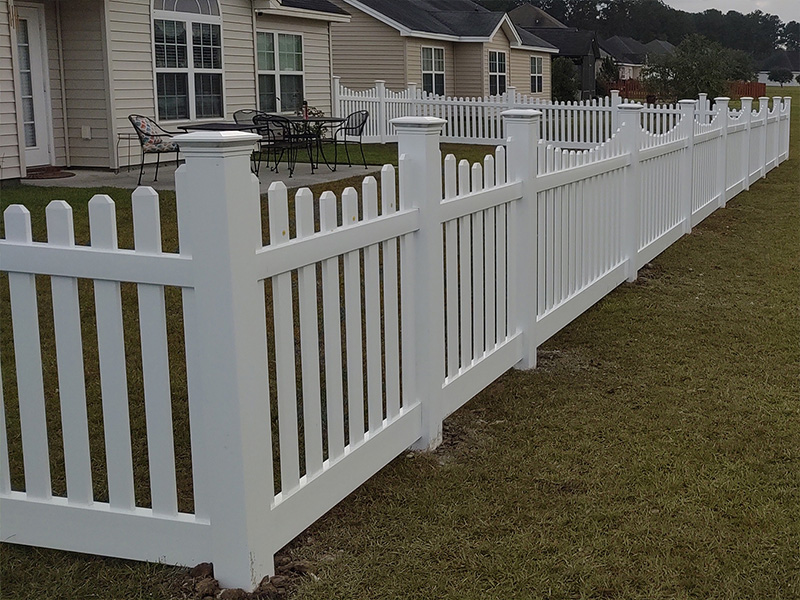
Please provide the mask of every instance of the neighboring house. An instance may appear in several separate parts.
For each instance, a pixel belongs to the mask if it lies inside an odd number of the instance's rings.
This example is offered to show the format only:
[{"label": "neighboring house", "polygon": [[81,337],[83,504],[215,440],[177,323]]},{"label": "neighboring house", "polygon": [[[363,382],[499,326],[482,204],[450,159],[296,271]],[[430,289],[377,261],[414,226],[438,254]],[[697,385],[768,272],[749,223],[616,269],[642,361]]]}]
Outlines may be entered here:
[{"label": "neighboring house", "polygon": [[388,89],[405,89],[408,83],[414,83],[427,92],[455,97],[477,97],[505,93],[507,86],[514,86],[519,93],[549,99],[551,94],[550,57],[558,51],[552,45],[514,25],[505,13],[490,11],[468,0],[331,0],[352,16],[349,24],[333,24],[333,73],[340,77],[342,84],[352,89],[373,88],[375,80],[384,80]]},{"label": "neighboring house", "polygon": [[767,59],[759,65],[758,82],[773,86],[780,85],[776,82],[769,80],[769,73],[772,68],[788,68],[792,73],[792,80],[783,85],[789,87],[796,87],[800,86],[795,78],[800,74],[800,50],[789,51],[785,50],[777,50]]},{"label": "neighboring house", "polygon": [[588,99],[596,96],[596,73],[599,67],[600,53],[596,32],[568,27],[551,16],[541,9],[530,4],[524,4],[512,10],[508,14],[514,24],[518,27],[544,40],[557,48],[559,52],[559,57],[569,58],[578,68],[581,99]]},{"label": "neighboring house", "polygon": [[619,64],[619,79],[622,80],[634,79],[639,80],[642,69],[646,63],[648,52],[648,47],[644,44],[630,37],[624,36],[614,36],[598,43],[600,48],[605,54],[602,56],[609,55]]},{"label": "neighboring house", "polygon": [[292,111],[305,99],[328,113],[331,107],[330,25],[349,21],[347,13],[326,0],[61,0],[28,2],[0,1],[0,179],[25,177],[28,167],[45,165],[116,168],[119,133],[134,133],[127,115],[135,113],[153,117],[170,129],[190,121],[230,118],[236,109],[260,107],[266,110]]}]

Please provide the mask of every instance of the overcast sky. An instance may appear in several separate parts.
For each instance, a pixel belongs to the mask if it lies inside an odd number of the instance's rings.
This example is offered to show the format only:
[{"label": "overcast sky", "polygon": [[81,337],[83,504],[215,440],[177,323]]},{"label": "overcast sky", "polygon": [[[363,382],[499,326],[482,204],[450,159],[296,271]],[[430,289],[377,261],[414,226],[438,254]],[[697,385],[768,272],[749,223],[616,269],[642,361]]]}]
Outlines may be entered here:
[{"label": "overcast sky", "polygon": [[778,15],[784,23],[792,20],[800,21],[800,0],[663,0],[666,4],[678,9],[688,12],[701,12],[710,8],[716,8],[724,13],[730,10],[734,10],[746,14],[758,10],[767,13]]}]

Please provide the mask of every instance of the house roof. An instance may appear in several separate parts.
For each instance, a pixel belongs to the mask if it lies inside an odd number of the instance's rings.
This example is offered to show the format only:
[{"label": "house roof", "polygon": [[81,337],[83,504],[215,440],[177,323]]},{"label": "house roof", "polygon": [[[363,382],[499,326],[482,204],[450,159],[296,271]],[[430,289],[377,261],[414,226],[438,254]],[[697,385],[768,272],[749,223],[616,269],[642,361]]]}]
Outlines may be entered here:
[{"label": "house roof", "polygon": [[532,28],[527,30],[534,33],[539,37],[559,49],[560,56],[579,57],[590,55],[599,56],[597,46],[596,33],[592,31],[580,30],[573,28]]},{"label": "house roof", "polygon": [[469,0],[344,0],[349,4],[364,11],[378,19],[408,34],[440,36],[455,38],[465,41],[488,41],[502,25],[513,38],[512,45],[520,45],[555,52],[556,48],[535,35],[522,31],[513,25],[505,13],[491,11]]},{"label": "house roof", "polygon": [[326,12],[334,14],[340,14],[347,15],[348,13],[331,2],[327,0],[282,0],[281,3],[284,6],[295,8],[320,12]]},{"label": "house roof", "polygon": [[613,58],[622,63],[633,64],[644,64],[648,50],[647,46],[640,42],[630,37],[622,36],[614,36],[604,41],[600,41],[600,47],[611,55]]},{"label": "house roof", "polygon": [[660,40],[656,39],[644,45],[647,49],[648,54],[652,55],[656,55],[673,54],[675,50],[675,46],[669,42],[664,40]]},{"label": "house roof", "polygon": [[759,70],[764,71],[768,71],[774,68],[787,68],[794,72],[800,71],[800,50],[786,51],[788,50],[777,50],[765,60],[761,64]]},{"label": "house roof", "polygon": [[531,4],[523,4],[508,12],[509,16],[517,26],[530,30],[534,28],[569,28],[543,10]]}]

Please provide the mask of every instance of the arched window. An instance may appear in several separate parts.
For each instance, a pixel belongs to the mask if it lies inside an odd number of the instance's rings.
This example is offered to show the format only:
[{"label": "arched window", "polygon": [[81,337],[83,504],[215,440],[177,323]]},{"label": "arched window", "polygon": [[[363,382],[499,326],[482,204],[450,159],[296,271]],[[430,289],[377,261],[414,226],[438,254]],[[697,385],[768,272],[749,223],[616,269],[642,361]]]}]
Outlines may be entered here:
[{"label": "arched window", "polygon": [[217,0],[154,0],[153,14],[154,48],[158,118],[162,121],[220,118],[224,116],[222,42],[220,9]]}]

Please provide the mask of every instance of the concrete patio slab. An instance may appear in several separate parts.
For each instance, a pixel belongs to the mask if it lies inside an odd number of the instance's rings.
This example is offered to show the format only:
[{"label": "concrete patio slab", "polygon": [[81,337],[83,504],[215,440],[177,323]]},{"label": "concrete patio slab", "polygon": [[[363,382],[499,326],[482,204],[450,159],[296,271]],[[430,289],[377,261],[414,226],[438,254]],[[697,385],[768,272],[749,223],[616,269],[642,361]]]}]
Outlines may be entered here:
[{"label": "concrete patio slab", "polygon": [[[265,194],[273,181],[283,181],[287,188],[297,188],[335,181],[359,175],[366,176],[380,171],[380,166],[370,166],[366,169],[361,165],[349,167],[338,165],[336,172],[323,165],[312,172],[308,163],[298,163],[291,179],[285,165],[281,165],[278,174],[262,166],[259,175],[261,193]],[[71,177],[48,179],[22,179],[21,184],[44,187],[72,187],[81,188],[114,187],[134,190],[137,185],[139,170],[138,166],[132,166],[129,170],[122,168],[119,173],[108,170],[74,169],[64,169],[75,174]],[[142,179],[142,185],[152,187],[156,190],[175,190],[175,164],[160,165],[158,177],[158,181],[153,181],[155,166],[147,164]]]}]

